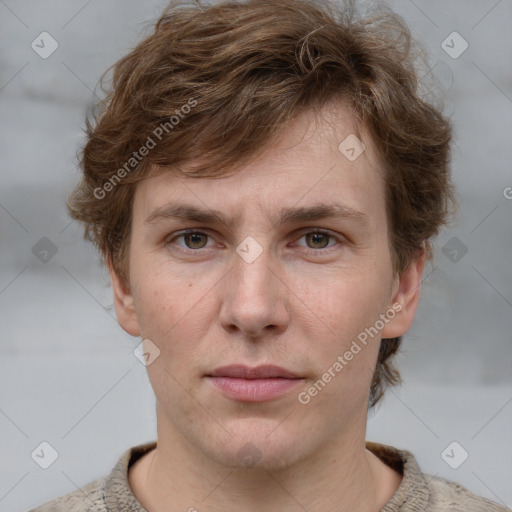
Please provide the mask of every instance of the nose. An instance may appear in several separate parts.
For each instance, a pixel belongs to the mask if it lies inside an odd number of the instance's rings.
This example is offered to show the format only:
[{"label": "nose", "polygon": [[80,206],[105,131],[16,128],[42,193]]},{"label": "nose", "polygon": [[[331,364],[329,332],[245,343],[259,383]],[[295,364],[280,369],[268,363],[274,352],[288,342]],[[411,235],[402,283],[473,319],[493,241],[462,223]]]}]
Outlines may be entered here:
[{"label": "nose", "polygon": [[233,266],[221,282],[220,290],[222,303],[220,310],[220,321],[222,328],[232,334],[239,332],[254,339],[282,333],[287,329],[290,319],[288,307],[290,290],[285,283],[282,270],[279,266],[271,257],[268,249],[264,249],[262,253],[253,261],[249,263],[236,253],[230,263]]}]

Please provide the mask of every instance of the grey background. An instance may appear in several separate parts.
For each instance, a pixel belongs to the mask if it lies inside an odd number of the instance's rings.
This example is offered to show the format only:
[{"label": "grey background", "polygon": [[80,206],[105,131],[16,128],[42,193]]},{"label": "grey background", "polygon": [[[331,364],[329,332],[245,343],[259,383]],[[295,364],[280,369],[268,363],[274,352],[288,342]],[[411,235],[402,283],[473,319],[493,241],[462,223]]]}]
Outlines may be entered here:
[{"label": "grey background", "polygon": [[[142,38],[141,30],[160,13],[165,1],[0,1],[0,154],[1,168],[0,217],[1,227],[0,282],[1,340],[0,357],[0,511],[20,512],[80,487],[108,473],[122,452],[133,445],[156,439],[154,398],[144,367],[132,353],[139,340],[126,335],[116,323],[106,272],[99,265],[93,248],[82,240],[82,229],[67,217],[64,200],[77,180],[76,152],[83,138],[84,117],[100,74]],[[369,417],[368,438],[413,451],[424,471],[460,482],[474,492],[512,506],[512,378],[511,319],[512,315],[510,199],[506,187],[511,187],[512,79],[511,0],[448,1],[403,0],[388,3],[407,19],[414,34],[429,48],[434,71],[447,90],[445,109],[456,125],[453,171],[459,193],[460,209],[457,220],[436,239],[436,262],[426,272],[421,305],[399,361],[406,384],[390,392],[381,407]],[[47,470],[40,468],[30,455],[42,441],[50,442],[60,456]],[[60,47],[46,60],[32,51],[31,42],[45,30],[57,40]],[[440,46],[451,32],[458,31],[470,46],[461,56],[453,60]],[[455,440],[470,454],[458,469],[452,469],[439,454]],[[58,251],[45,263],[33,254],[32,247],[44,236],[50,239]],[[459,240],[458,261],[453,263],[441,250],[453,236]],[[468,251],[460,259],[462,243]]]}]

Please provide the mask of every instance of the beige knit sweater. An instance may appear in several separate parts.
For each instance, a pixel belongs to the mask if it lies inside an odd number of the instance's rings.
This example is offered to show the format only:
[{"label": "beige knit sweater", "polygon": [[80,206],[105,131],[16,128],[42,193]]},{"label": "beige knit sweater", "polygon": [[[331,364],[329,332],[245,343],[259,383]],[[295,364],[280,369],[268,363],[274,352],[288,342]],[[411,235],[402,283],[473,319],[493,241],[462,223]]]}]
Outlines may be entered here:
[{"label": "beige knit sweater", "polygon": [[[414,457],[410,452],[375,443],[367,442],[367,448],[388,465],[400,472],[403,476],[400,486],[381,512],[511,512],[511,509],[475,495],[458,484],[441,478],[429,476],[422,473]],[[130,466],[144,454],[156,447],[156,441],[131,448],[124,452],[108,476],[96,480],[81,489],[46,503],[28,512],[148,512],[142,506],[132,492],[128,482],[128,471]]]}]

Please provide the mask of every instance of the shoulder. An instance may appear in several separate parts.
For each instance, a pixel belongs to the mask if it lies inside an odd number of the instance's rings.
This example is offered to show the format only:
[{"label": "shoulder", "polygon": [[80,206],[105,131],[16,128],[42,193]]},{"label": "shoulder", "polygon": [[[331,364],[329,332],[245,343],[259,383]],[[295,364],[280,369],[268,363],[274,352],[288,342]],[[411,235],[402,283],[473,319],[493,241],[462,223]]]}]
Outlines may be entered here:
[{"label": "shoulder", "polygon": [[406,450],[400,450],[391,446],[367,442],[367,448],[376,455],[386,464],[402,475],[402,480],[398,488],[381,512],[512,512],[509,508],[482,497],[475,495],[463,486],[455,482],[437,476],[433,476],[423,473],[413,454]]},{"label": "shoulder", "polygon": [[32,512],[109,512],[106,506],[105,495],[104,491],[106,478],[100,478],[90,483],[84,487],[73,492],[67,494],[41,505],[36,508],[29,511]]},{"label": "shoulder", "polygon": [[120,456],[109,475],[96,479],[85,486],[41,505],[28,512],[110,512],[119,511],[126,512],[130,511],[145,512],[130,488],[128,477],[129,468],[142,456],[156,447],[156,441],[151,442],[129,448]]},{"label": "shoulder", "polygon": [[438,477],[425,475],[431,492],[431,500],[432,512],[450,511],[451,512],[510,512],[509,508],[482,497],[476,495],[458,483]]}]

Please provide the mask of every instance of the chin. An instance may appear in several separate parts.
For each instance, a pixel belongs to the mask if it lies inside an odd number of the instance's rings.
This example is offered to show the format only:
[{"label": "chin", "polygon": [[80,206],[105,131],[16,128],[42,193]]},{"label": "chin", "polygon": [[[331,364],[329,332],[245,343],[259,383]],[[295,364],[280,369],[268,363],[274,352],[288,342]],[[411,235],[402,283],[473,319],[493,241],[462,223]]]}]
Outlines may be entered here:
[{"label": "chin", "polygon": [[277,471],[286,469],[306,458],[315,451],[314,439],[308,438],[306,444],[302,430],[297,428],[294,436],[290,430],[290,425],[278,425],[274,424],[269,428],[268,423],[264,428],[259,421],[245,428],[238,428],[235,433],[231,428],[232,436],[225,436],[223,440],[209,447],[204,447],[215,461],[224,466],[234,469],[257,469],[271,471]]},{"label": "chin", "polygon": [[232,449],[228,452],[216,453],[216,461],[222,465],[232,469],[254,469],[274,472],[284,470],[290,468],[302,458],[296,450],[292,451],[292,447],[276,447],[265,449],[260,449],[261,445],[258,446],[249,440],[233,453]]}]

